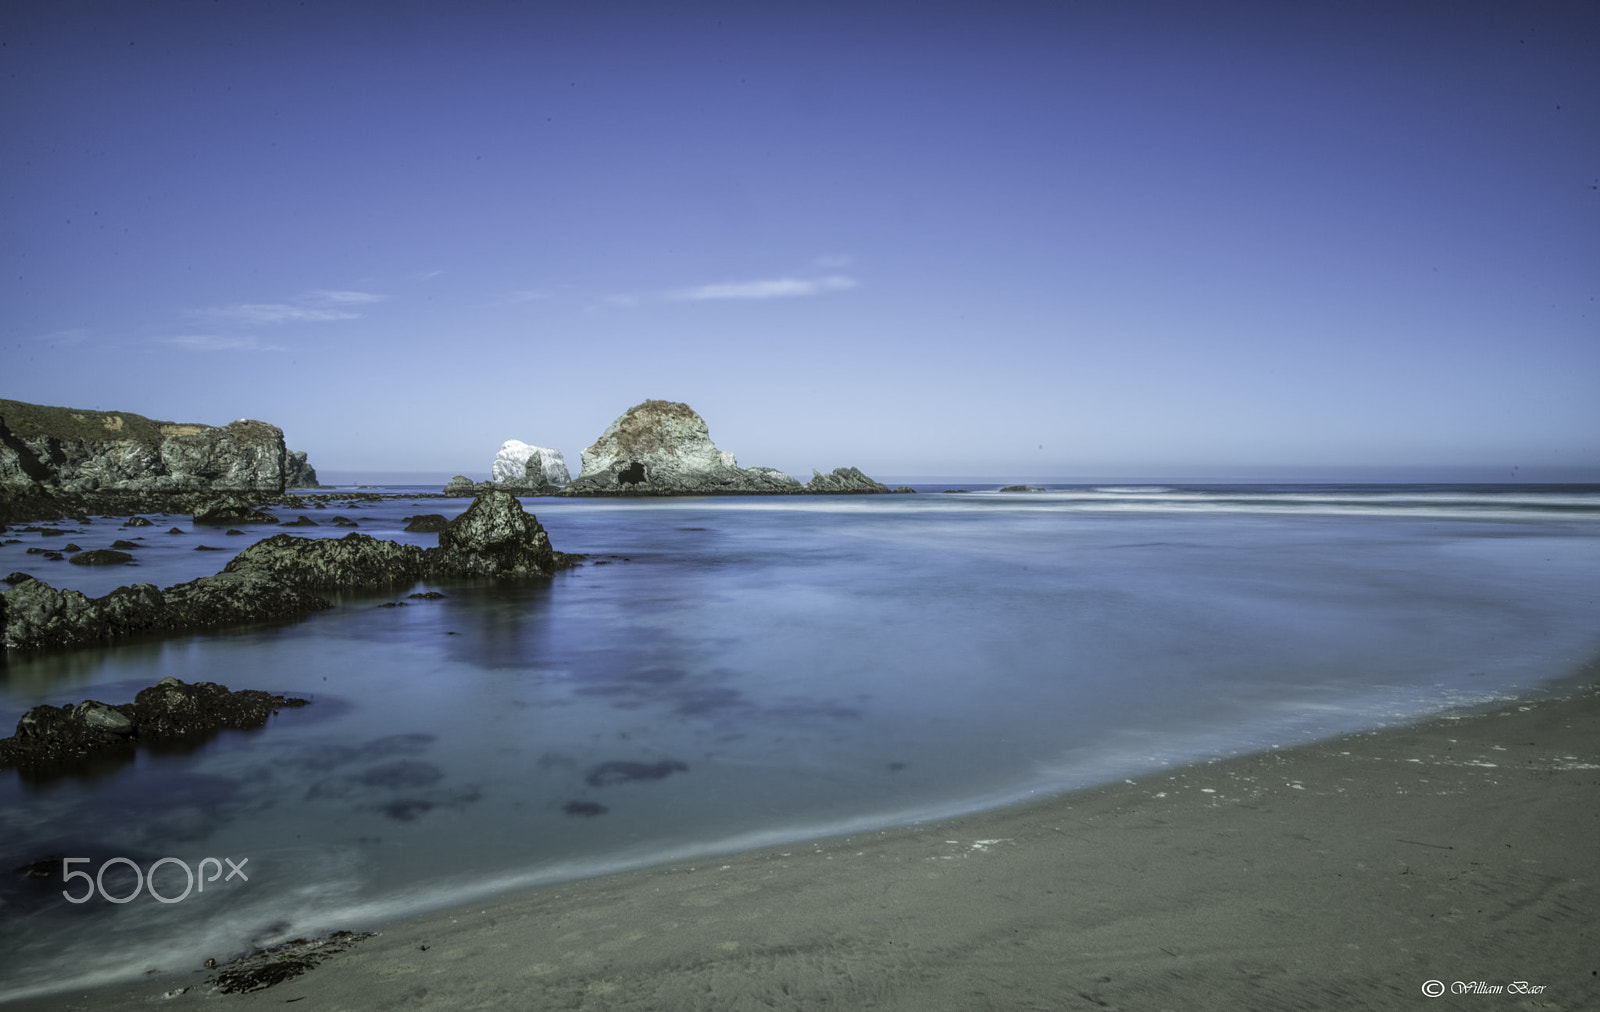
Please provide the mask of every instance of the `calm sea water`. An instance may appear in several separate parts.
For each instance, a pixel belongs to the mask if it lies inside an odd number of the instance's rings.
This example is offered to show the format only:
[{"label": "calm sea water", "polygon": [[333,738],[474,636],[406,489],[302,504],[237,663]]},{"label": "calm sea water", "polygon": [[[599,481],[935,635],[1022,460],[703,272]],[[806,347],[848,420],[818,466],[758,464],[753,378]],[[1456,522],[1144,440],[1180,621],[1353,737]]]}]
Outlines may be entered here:
[{"label": "calm sea water", "polygon": [[[95,699],[130,702],[137,689],[169,675],[314,698],[301,710],[284,711],[260,731],[228,733],[192,752],[145,752],[90,778],[36,784],[0,773],[0,998],[156,968],[185,968],[256,945],[405,914],[518,886],[936,817],[1132,776],[1175,763],[1405,721],[1451,706],[1532,694],[1570,677],[1600,652],[1600,486],[1051,486],[1047,492],[671,500],[527,500],[559,549],[590,554],[583,566],[534,586],[417,585],[390,594],[345,595],[331,611],[288,625],[45,656],[0,667],[0,727],[9,730],[28,707]],[[191,528],[186,516],[123,530],[117,520],[66,526],[64,537],[8,533],[0,565],[95,595],[131,581],[165,585],[211,573],[270,528],[250,528],[251,538]],[[46,857],[81,857],[119,899],[136,885],[126,857],[141,873],[173,857],[196,869],[204,857],[244,864],[177,902],[161,904],[144,891],[125,904],[95,896],[81,905],[62,898],[62,881],[31,881],[11,870]],[[380,537],[433,545],[437,537],[400,532],[403,516],[460,512],[466,500],[402,500],[333,506],[312,517],[325,522],[336,513]],[[137,567],[93,568],[44,561],[25,548],[72,542],[89,549],[140,536]],[[155,871],[162,895],[181,895],[188,879],[175,860]],[[341,536],[333,526],[294,533]]]}]

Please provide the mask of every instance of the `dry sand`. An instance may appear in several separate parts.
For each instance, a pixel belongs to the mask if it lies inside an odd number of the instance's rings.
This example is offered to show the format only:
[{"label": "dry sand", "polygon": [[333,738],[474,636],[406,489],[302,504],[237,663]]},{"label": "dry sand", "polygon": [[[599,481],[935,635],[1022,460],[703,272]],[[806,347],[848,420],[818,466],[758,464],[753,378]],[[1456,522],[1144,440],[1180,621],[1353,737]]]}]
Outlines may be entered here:
[{"label": "dry sand", "polygon": [[[1575,696],[1207,764],[974,816],[605,877],[403,920],[300,978],[248,995],[220,995],[205,987],[201,969],[17,1006],[32,1009],[527,1009],[1126,1009],[1600,1009],[1600,690],[1590,687]],[[1455,982],[1513,989],[1499,993],[1451,994]],[[1423,996],[1430,979],[1444,984],[1443,998]],[[161,993],[186,983],[192,990],[169,1000]]]}]

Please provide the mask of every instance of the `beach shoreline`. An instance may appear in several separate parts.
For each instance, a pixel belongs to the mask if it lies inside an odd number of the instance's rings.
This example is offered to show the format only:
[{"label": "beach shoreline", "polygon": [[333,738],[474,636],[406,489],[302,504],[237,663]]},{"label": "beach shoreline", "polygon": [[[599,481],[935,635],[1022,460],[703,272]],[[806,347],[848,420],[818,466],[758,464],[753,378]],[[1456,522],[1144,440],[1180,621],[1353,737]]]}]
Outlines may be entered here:
[{"label": "beach shoreline", "polygon": [[[1163,1009],[1464,1007],[1490,993],[1520,1009],[1576,1009],[1600,1006],[1600,847],[1600,685],[1591,683],[1561,698],[1519,702],[1485,713],[1470,710],[1311,744],[1212,761],[952,819],[780,846],[543,887],[399,920],[315,970],[261,992],[223,996],[205,985],[208,970],[156,971],[139,980],[13,1002],[13,1009],[260,1008],[305,1000],[318,1009],[597,1008]],[[1434,1006],[1422,989],[1432,980],[1447,990]]]}]

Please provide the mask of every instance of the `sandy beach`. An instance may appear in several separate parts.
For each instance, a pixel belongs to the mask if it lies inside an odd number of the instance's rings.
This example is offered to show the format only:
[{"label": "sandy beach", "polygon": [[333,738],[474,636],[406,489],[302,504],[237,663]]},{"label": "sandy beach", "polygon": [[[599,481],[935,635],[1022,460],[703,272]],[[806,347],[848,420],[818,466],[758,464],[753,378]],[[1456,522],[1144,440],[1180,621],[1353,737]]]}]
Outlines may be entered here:
[{"label": "sandy beach", "polygon": [[[321,1009],[1182,1009],[1496,1008],[1574,1010],[1600,1005],[1600,689],[1592,685],[1570,696],[1209,763],[967,817],[799,844],[555,886],[400,921],[301,977],[252,994],[223,995],[206,986],[201,967],[160,969],[130,984],[15,1004],[18,1009],[276,1008]],[[1424,994],[1430,980],[1446,991],[1436,999]]]}]

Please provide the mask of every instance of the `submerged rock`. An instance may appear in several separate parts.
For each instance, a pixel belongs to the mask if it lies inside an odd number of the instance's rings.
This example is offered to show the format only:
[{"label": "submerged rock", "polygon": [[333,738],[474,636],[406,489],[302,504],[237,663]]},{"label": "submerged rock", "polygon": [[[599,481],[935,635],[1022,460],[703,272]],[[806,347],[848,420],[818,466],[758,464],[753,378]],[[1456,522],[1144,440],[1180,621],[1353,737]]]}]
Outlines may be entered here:
[{"label": "submerged rock", "polygon": [[651,495],[799,493],[799,481],[773,468],[740,468],[733,453],[720,450],[711,442],[706,422],[684,403],[650,400],[635,406],[616,419],[594,443],[583,451],[581,473],[563,492],[573,495]]},{"label": "submerged rock", "polygon": [[838,468],[825,475],[813,469],[813,479],[804,487],[806,492],[814,494],[867,494],[890,493],[889,488],[867,476],[857,468]]},{"label": "submerged rock", "polygon": [[70,772],[70,762],[107,752],[130,753],[135,746],[174,740],[194,741],[226,728],[244,729],[262,726],[280,708],[305,706],[309,701],[252,690],[232,691],[211,681],[191,684],[169,677],[139,692],[131,704],[111,705],[90,699],[75,705],[34,707],[19,719],[14,736],[0,740],[0,769],[15,767],[47,772]]},{"label": "submerged rock", "polygon": [[408,522],[403,529],[408,532],[435,533],[443,530],[450,521],[441,514],[427,514],[403,518]]},{"label": "submerged rock", "polygon": [[82,551],[72,557],[69,562],[78,565],[112,565],[125,563],[133,561],[134,557],[126,552],[112,549],[100,549],[89,551]]}]

